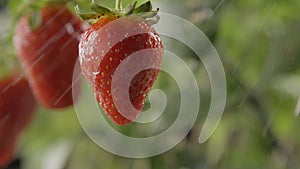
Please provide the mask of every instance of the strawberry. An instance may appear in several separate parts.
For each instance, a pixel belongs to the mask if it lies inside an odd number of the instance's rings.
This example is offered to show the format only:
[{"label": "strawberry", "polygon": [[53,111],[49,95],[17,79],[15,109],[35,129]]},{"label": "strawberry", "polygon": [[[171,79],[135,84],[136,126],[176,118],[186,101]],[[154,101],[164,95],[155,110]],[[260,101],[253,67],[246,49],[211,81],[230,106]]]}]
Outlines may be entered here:
[{"label": "strawberry", "polygon": [[0,81],[0,142],[0,168],[5,166],[13,160],[17,139],[22,132],[29,124],[34,114],[34,110],[36,106],[36,102],[31,91],[27,81],[24,79],[19,79],[19,75],[16,74],[9,77],[5,78]]},{"label": "strawberry", "polygon": [[[85,19],[94,19],[92,24],[81,37],[79,48],[79,56],[83,74],[93,88],[96,99],[102,106],[105,112],[112,121],[119,125],[123,125],[128,124],[135,120],[143,107],[145,99],[155,80],[158,74],[162,59],[164,47],[160,38],[150,22],[144,20],[144,16],[157,15],[157,11],[152,11],[150,1],[135,9],[135,3],[128,6],[127,11],[119,10],[111,10],[92,3],[92,9],[97,13],[87,14],[78,14]],[[134,13],[138,13],[138,11],[145,11],[145,14],[134,16],[125,16]],[[146,68],[137,71],[135,67]],[[128,84],[128,88],[122,89]],[[138,54],[139,51],[146,51]],[[117,83],[114,86],[114,79]],[[116,91],[118,87],[119,91]]]},{"label": "strawberry", "polygon": [[72,91],[72,80],[74,67],[78,56],[79,35],[83,32],[82,27],[82,22],[68,10],[65,4],[48,4],[40,9],[38,14],[41,18],[41,22],[34,30],[30,24],[30,15],[24,15],[19,21],[16,27],[14,38],[14,44],[18,57],[21,61],[26,73],[35,97],[40,103],[42,105],[47,108],[64,108],[73,104]]}]

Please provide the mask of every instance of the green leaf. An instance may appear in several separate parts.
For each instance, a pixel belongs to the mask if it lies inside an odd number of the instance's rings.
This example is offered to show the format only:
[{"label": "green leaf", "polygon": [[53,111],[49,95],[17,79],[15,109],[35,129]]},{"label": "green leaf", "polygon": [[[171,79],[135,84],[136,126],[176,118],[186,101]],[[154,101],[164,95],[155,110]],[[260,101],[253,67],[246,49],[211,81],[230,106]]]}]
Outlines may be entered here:
[{"label": "green leaf", "polygon": [[17,11],[16,10],[18,9],[18,6],[23,2],[20,0],[10,0],[8,4],[9,10],[12,14],[13,13]]},{"label": "green leaf", "polygon": [[163,156],[154,156],[150,158],[150,162],[151,166],[152,169],[158,169],[162,168],[163,165],[164,167],[165,163],[162,157]]},{"label": "green leaf", "polygon": [[100,17],[100,15],[96,13],[78,13],[79,17],[83,20],[96,19]]},{"label": "green leaf", "polygon": [[150,12],[152,11],[152,5],[151,1],[147,1],[147,2],[141,5],[135,9],[134,9],[132,13],[137,14],[135,13]]},{"label": "green leaf", "polygon": [[26,5],[25,7],[25,3],[21,0],[10,0],[8,4],[8,8],[10,13],[13,18],[12,17],[12,24],[16,24],[14,23],[13,22],[15,22],[23,15],[26,10],[27,9],[28,9]]},{"label": "green leaf", "polygon": [[95,19],[99,18],[101,15],[97,13],[81,13],[78,5],[76,6],[75,7],[75,12],[82,20],[86,20]]},{"label": "green leaf", "polygon": [[160,18],[158,15],[158,11],[150,11],[152,12],[147,12],[135,14],[137,16],[151,23],[151,24],[155,24],[158,23],[158,22]]},{"label": "green leaf", "polygon": [[32,3],[28,2],[30,3],[24,4],[30,7],[32,9],[38,10],[42,8],[48,4],[51,4],[51,2],[43,1],[39,1]]},{"label": "green leaf", "polygon": [[108,8],[101,6],[95,3],[92,3],[91,5],[91,9],[97,13],[102,14],[112,14],[112,11]]},{"label": "green leaf", "polygon": [[158,12],[156,11],[153,11],[149,12],[141,13],[139,16],[144,19],[150,18],[154,17],[158,15]]},{"label": "green leaf", "polygon": [[31,28],[31,29],[35,30],[36,29],[41,25],[42,21],[41,15],[39,11],[40,10],[31,10],[29,13],[29,24]]},{"label": "green leaf", "polygon": [[124,13],[125,15],[129,15],[132,14],[136,6],[137,2],[136,0],[134,3],[130,4],[125,8]]}]

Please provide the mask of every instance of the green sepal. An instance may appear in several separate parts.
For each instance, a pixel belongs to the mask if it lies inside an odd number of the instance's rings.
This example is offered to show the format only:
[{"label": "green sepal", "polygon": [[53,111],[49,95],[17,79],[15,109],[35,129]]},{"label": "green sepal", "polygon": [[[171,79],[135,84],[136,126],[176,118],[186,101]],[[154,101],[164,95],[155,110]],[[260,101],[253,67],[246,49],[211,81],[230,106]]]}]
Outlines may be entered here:
[{"label": "green sepal", "polygon": [[152,18],[158,15],[158,11],[150,11],[152,12],[147,12],[135,14],[138,16],[143,19]]},{"label": "green sepal", "polygon": [[159,15],[156,15],[156,16],[149,18],[144,19],[149,22],[153,25],[158,23],[160,19]]},{"label": "green sepal", "polygon": [[29,24],[32,30],[34,30],[38,28],[41,24],[42,22],[42,18],[40,13],[39,10],[33,9],[31,11],[30,9],[29,16]]},{"label": "green sepal", "polygon": [[94,24],[99,20],[97,19],[90,19],[88,22],[90,25]]},{"label": "green sepal", "polygon": [[101,15],[97,13],[81,13],[78,5],[76,5],[75,8],[75,12],[82,20],[86,20],[95,19],[99,18]]},{"label": "green sepal", "polygon": [[58,4],[65,3],[65,4],[70,2],[73,0],[42,0],[47,4]]},{"label": "green sepal", "polygon": [[152,8],[152,4],[150,0],[137,7],[136,8],[137,1],[135,1],[127,6],[124,10],[118,9],[112,10],[106,7],[97,4],[92,0],[92,2],[90,6],[93,12],[91,13],[81,13],[79,10],[78,4],[75,8],[75,11],[79,17],[83,20],[89,20],[90,25],[91,24],[98,21],[98,19],[105,16],[106,15],[113,15],[119,17],[121,17],[133,14],[142,19],[146,20],[151,23],[154,24],[158,22],[159,21],[158,10],[158,9],[153,11]]},{"label": "green sepal", "polygon": [[102,15],[100,15],[96,13],[77,13],[78,16],[83,20],[96,19],[100,17]]},{"label": "green sepal", "polygon": [[150,12],[146,12],[142,13],[134,14],[135,15],[151,23],[151,24],[155,24],[158,23],[158,22],[160,18],[158,15],[158,11],[152,11]]},{"label": "green sepal", "polygon": [[110,9],[99,5],[95,3],[92,3],[91,5],[91,9],[95,12],[102,15],[109,14],[113,14],[113,13]]},{"label": "green sepal", "polygon": [[124,14],[125,16],[128,15],[132,14],[136,6],[137,2],[136,0],[135,2],[134,2],[131,4],[130,4],[127,6],[126,7],[124,10]]},{"label": "green sepal", "polygon": [[147,12],[151,12],[152,10],[152,5],[151,1],[147,1],[147,2],[134,9],[132,13],[134,14],[138,13]]},{"label": "green sepal", "polygon": [[30,3],[28,4],[29,8],[36,10],[38,10],[47,5],[48,4],[44,1],[38,1],[34,3]]}]

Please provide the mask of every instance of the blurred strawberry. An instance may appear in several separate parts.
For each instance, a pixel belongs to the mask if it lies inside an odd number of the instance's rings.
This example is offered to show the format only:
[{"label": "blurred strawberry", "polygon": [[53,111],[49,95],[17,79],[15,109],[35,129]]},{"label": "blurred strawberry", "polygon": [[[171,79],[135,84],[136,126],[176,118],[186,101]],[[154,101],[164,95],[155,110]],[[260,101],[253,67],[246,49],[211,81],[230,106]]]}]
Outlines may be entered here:
[{"label": "blurred strawberry", "polygon": [[[27,74],[30,85],[37,100],[46,108],[64,108],[73,104],[72,87],[73,71],[78,55],[78,46],[79,42],[78,38],[82,30],[82,22],[70,12],[65,4],[55,3],[57,4],[48,4],[35,13],[23,16],[17,25],[14,37],[14,43],[18,56],[21,61],[26,74]],[[34,20],[41,23],[31,25]]]},{"label": "blurred strawberry", "polygon": [[0,168],[8,164],[13,160],[16,144],[18,138],[22,132],[30,123],[32,119],[34,114],[34,110],[36,106],[36,102],[31,91],[27,82],[25,79],[19,79],[19,76],[16,74],[9,77],[0,80]]}]

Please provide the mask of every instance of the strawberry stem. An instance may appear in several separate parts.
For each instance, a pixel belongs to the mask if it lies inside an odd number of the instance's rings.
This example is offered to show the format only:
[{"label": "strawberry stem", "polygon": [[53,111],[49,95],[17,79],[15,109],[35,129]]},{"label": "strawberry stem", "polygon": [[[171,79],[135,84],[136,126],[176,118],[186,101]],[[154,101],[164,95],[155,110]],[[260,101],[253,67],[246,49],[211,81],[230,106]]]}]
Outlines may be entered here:
[{"label": "strawberry stem", "polygon": [[118,11],[122,10],[122,0],[116,0],[116,4],[115,9]]}]

